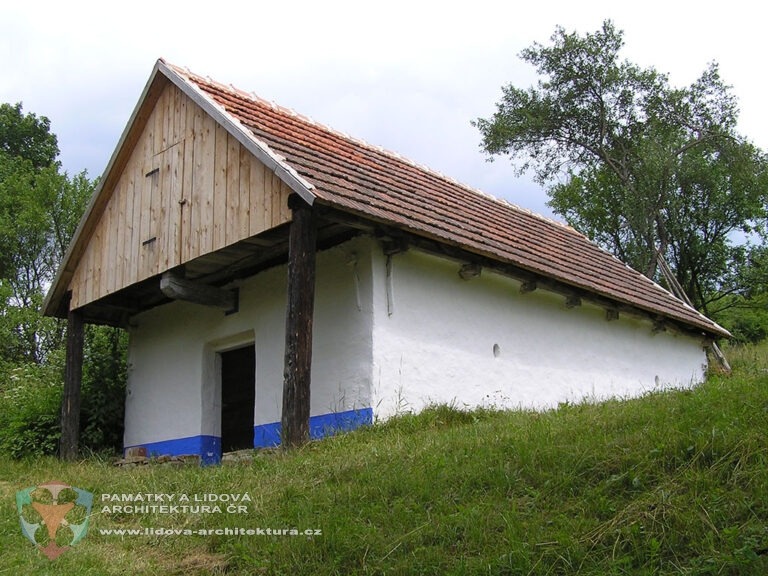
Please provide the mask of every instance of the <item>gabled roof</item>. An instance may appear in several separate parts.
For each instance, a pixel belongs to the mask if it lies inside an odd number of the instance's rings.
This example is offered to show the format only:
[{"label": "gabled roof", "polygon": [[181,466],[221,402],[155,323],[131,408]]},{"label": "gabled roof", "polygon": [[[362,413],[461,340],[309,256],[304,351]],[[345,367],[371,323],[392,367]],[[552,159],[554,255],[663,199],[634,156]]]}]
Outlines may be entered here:
[{"label": "gabled roof", "polygon": [[153,73],[165,76],[199,104],[308,203],[326,206],[403,230],[554,281],[582,292],[659,317],[669,319],[700,332],[716,336],[729,336],[728,332],[638,272],[630,268],[571,228],[479,192],[391,153],[354,139],[253,95],[202,77],[159,60]]},{"label": "gabled roof", "polygon": [[351,138],[257,97],[170,65],[171,70],[192,85],[274,152],[304,180],[313,186],[309,189],[318,202],[391,224],[402,228],[532,272],[641,310],[680,321],[709,333],[727,335],[725,330],[638,272],[630,268],[573,229],[472,189],[391,153]]}]

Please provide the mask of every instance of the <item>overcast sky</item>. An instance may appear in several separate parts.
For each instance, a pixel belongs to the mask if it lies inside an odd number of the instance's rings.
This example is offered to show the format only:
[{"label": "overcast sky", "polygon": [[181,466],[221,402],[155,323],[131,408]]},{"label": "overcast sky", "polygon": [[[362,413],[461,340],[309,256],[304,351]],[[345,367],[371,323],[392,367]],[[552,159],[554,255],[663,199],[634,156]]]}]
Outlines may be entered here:
[{"label": "overcast sky", "polygon": [[176,2],[161,0],[124,3],[70,1],[44,2],[31,0],[0,5],[0,102],[23,102],[25,111],[48,117],[58,138],[63,166],[70,174],[86,169],[91,177],[101,175],[158,57],[284,105],[336,129],[401,154],[457,180],[548,216],[545,193],[526,178],[518,179],[504,158],[489,164],[479,149],[479,134],[469,121],[490,115],[505,83],[527,88],[537,80],[531,68],[519,61],[518,52],[535,41],[547,43],[557,25],[582,32],[595,31],[607,17],[625,32],[625,57],[643,66],[653,66],[669,75],[673,85],[686,85],[695,80],[712,60],[720,63],[723,80],[733,86],[741,108],[740,131],[763,149],[768,148],[768,115],[766,111],[765,22],[756,2],[689,2],[551,1],[525,2],[475,0],[461,3],[390,0],[383,2],[302,1]]}]

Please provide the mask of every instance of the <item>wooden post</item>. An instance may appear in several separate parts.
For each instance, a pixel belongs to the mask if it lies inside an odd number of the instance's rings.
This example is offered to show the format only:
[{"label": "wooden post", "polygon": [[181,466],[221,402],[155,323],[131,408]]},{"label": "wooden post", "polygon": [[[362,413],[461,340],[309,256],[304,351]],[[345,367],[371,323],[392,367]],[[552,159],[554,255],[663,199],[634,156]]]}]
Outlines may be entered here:
[{"label": "wooden post", "polygon": [[287,300],[285,357],[281,423],[283,447],[299,446],[309,441],[310,392],[315,274],[316,224],[313,209],[297,196],[290,196],[289,205],[293,212],[293,219],[290,225]]},{"label": "wooden post", "polygon": [[78,457],[79,441],[80,411],[81,402],[80,395],[81,389],[84,334],[82,314],[77,310],[70,310],[68,314],[65,375],[64,388],[61,409],[61,434],[59,450],[59,455],[62,460],[74,460]]}]

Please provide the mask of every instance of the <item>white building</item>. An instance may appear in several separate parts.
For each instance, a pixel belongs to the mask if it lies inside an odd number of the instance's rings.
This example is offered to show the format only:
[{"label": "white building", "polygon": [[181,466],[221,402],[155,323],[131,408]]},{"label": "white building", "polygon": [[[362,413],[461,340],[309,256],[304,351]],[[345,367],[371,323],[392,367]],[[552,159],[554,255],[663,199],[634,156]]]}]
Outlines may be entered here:
[{"label": "white building", "polygon": [[281,442],[281,422],[302,432],[309,407],[309,432],[313,438],[440,402],[462,407],[547,407],[562,401],[636,395],[663,386],[688,386],[703,379],[708,342],[728,332],[569,228],[474,191],[396,156],[332,131],[290,111],[159,61],[109,164],[45,303],[48,314],[127,327],[130,337],[125,446],[152,454],[200,454],[205,462],[217,462],[223,451],[251,446],[271,446]]}]

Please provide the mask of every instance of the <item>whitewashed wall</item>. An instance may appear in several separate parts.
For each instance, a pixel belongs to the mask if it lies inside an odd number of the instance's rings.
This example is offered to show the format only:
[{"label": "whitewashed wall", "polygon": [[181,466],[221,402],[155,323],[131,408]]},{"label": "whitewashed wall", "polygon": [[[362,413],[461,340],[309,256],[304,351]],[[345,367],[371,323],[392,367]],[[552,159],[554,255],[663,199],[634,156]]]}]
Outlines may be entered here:
[{"label": "whitewashed wall", "polygon": [[[312,418],[363,410],[381,420],[401,412],[416,411],[431,403],[451,403],[463,409],[477,406],[545,408],[563,401],[635,395],[664,386],[685,386],[702,379],[706,360],[700,339],[668,332],[653,333],[651,323],[623,316],[617,321],[606,321],[604,309],[587,304],[567,310],[563,297],[541,290],[521,295],[518,282],[484,270],[478,279],[461,280],[457,262],[412,250],[392,256],[390,269],[377,241],[360,237],[318,255],[311,405]],[[286,267],[281,265],[240,283],[240,312],[227,316],[217,310],[178,301],[137,315],[130,335],[125,447],[149,445],[168,452],[216,451],[220,427],[220,395],[216,353],[253,342],[256,350],[255,427],[274,432],[281,418],[284,348]]]},{"label": "whitewashed wall", "polygon": [[[227,316],[218,310],[183,302],[174,302],[148,311],[134,318],[130,329],[129,362],[124,443],[126,447],[160,443],[158,450],[196,452],[201,436],[204,449],[215,450],[215,438],[220,437],[220,380],[216,364],[216,353],[251,343],[256,344],[255,425],[276,425],[281,419],[287,270],[284,265],[266,271],[240,283],[240,312]],[[372,335],[370,240],[360,239],[318,254],[311,404],[311,416],[329,415],[370,407]]]},{"label": "whitewashed wall", "polygon": [[563,297],[542,290],[520,295],[518,282],[484,270],[479,278],[464,281],[458,276],[459,263],[412,250],[393,256],[388,279],[386,257],[378,250],[373,257],[374,329],[373,338],[374,372],[373,408],[377,420],[410,410],[417,411],[429,403],[452,403],[461,408],[478,406],[547,408],[563,401],[637,395],[660,386],[685,386],[702,380],[706,358],[700,339],[664,332],[653,334],[651,322],[622,317],[615,321],[605,321],[605,310],[588,304],[567,310]]}]

